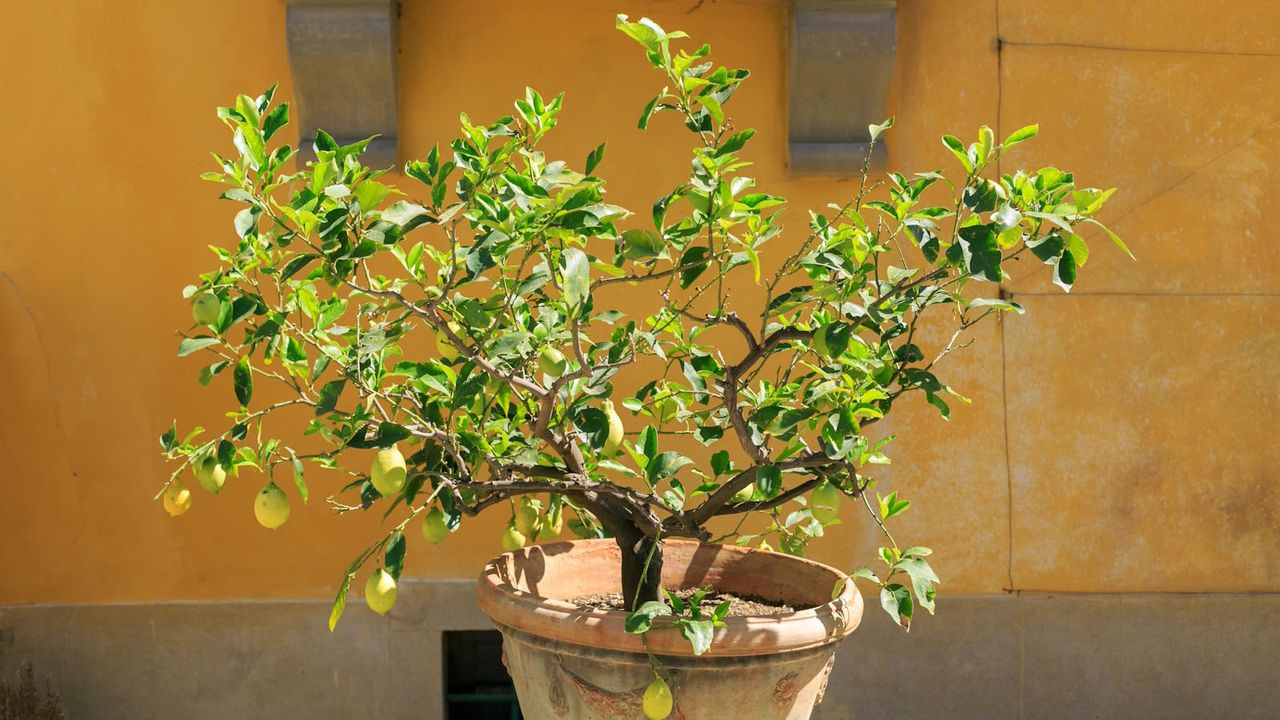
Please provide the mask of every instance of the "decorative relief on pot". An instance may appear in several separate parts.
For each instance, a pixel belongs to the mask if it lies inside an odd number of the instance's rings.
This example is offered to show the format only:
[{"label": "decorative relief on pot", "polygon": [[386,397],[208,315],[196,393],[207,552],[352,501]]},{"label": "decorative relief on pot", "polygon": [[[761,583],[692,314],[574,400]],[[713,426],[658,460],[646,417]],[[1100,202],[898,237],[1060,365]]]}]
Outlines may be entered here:
[{"label": "decorative relief on pot", "polygon": [[774,688],[773,693],[774,704],[783,705],[790,703],[795,696],[799,677],[796,672],[790,672],[779,679]]}]

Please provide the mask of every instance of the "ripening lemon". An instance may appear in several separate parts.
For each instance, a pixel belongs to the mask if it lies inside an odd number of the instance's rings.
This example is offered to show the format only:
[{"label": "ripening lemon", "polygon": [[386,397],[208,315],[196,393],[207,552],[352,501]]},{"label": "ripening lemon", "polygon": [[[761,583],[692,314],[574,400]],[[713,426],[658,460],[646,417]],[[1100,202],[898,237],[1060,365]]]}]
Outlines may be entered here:
[{"label": "ripening lemon", "polygon": [[826,523],[835,520],[839,514],[840,500],[842,494],[838,488],[828,482],[823,482],[811,492],[810,498],[811,514],[821,522]]},{"label": "ripening lemon", "polygon": [[543,517],[538,534],[538,540],[551,540],[557,538],[561,532],[563,523],[563,516],[562,512],[559,508],[555,508]]},{"label": "ripening lemon", "polygon": [[[448,336],[444,331],[437,331],[436,338],[436,348],[442,359],[447,363],[451,363],[456,360],[459,354],[458,348],[453,345]],[[460,326],[451,321],[447,323],[448,329],[461,338],[462,330]]]},{"label": "ripening lemon", "polygon": [[192,302],[192,315],[196,323],[203,325],[211,325],[219,319],[221,311],[221,300],[212,292],[206,291],[197,295]]},{"label": "ripening lemon", "polygon": [[432,544],[437,544],[443,540],[448,535],[449,531],[445,516],[439,507],[433,507],[431,511],[425,517],[422,528],[422,532],[425,539]]},{"label": "ripening lemon", "polygon": [[767,552],[773,552],[775,551],[771,544],[769,544],[767,540],[762,540],[758,547],[759,550]]},{"label": "ripening lemon", "polygon": [[396,497],[404,487],[407,475],[407,467],[405,459],[397,447],[394,446],[380,450],[375,457],[369,474],[373,485],[383,497],[392,498]]},{"label": "ripening lemon", "polygon": [[526,538],[536,537],[539,531],[539,513],[537,508],[530,502],[528,498],[522,498],[515,513],[514,522],[516,529]]},{"label": "ripening lemon", "polygon": [[365,587],[365,598],[368,605],[373,611],[381,615],[387,614],[393,607],[397,599],[397,584],[395,578],[383,568],[379,568],[375,573],[368,578]]},{"label": "ripening lemon", "polygon": [[539,368],[546,374],[552,377],[558,377],[564,374],[567,367],[567,361],[563,353],[556,349],[551,347],[546,347],[539,356]]},{"label": "ripening lemon", "polygon": [[191,505],[191,493],[180,481],[175,480],[165,489],[162,499],[162,505],[169,514],[175,517],[188,511]]},{"label": "ripening lemon", "polygon": [[195,463],[194,472],[196,479],[205,490],[213,494],[218,494],[225,485],[226,473],[214,456],[207,456]]},{"label": "ripening lemon", "polygon": [[755,486],[750,484],[737,491],[731,498],[731,503],[746,503],[751,501],[754,496]]},{"label": "ripening lemon", "polygon": [[288,499],[283,490],[273,482],[268,482],[255,498],[254,509],[256,519],[262,526],[273,530],[283,525],[288,520],[290,513],[290,507]]},{"label": "ripening lemon", "polygon": [[514,525],[508,525],[501,538],[501,543],[504,550],[508,552],[513,552],[524,547],[527,541],[526,536],[519,531]]},{"label": "ripening lemon", "polygon": [[604,409],[608,423],[608,434],[603,449],[604,454],[612,455],[618,452],[624,437],[625,429],[612,400],[607,400],[604,405]]},{"label": "ripening lemon", "polygon": [[667,683],[660,677],[656,677],[646,689],[643,698],[643,710],[648,720],[664,720],[669,717],[673,709],[673,699],[671,691]]}]

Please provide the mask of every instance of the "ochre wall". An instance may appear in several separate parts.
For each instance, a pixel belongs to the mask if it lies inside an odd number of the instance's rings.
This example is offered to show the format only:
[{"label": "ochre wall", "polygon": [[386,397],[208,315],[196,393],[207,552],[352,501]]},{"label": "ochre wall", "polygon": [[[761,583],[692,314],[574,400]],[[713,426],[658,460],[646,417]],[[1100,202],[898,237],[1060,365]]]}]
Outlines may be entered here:
[{"label": "ochre wall", "polygon": [[[1018,268],[1010,287],[1029,314],[976,331],[977,342],[947,367],[946,379],[974,400],[945,423],[920,403],[906,403],[893,419],[895,464],[884,479],[916,503],[899,524],[898,537],[935,547],[943,593],[986,594],[1009,589],[1099,592],[1280,590],[1280,450],[1272,426],[1280,411],[1280,244],[1275,242],[1280,74],[1280,37],[1263,0],[1048,3],[1025,0],[901,0],[889,165],[907,172],[950,166],[938,137],[947,131],[968,138],[985,122],[1001,135],[1034,120],[1041,136],[1011,155],[1004,167],[1049,163],[1075,170],[1083,183],[1121,189],[1104,214],[1140,259],[1132,264],[1094,234],[1092,259],[1070,297],[1043,282],[1039,268]],[[0,561],[0,604],[329,596],[344,565],[380,530],[377,515],[335,518],[322,503],[340,481],[311,472],[312,504],[274,534],[254,523],[250,504],[263,479],[241,476],[215,500],[196,488],[193,511],[173,521],[150,499],[167,474],[155,440],[175,416],[183,428],[217,423],[231,393],[204,390],[195,383],[197,361],[174,358],[175,331],[190,321],[179,289],[213,261],[205,245],[230,242],[232,209],[197,175],[211,166],[208,151],[231,148],[212,108],[280,80],[282,97],[291,97],[282,1],[6,3],[0,57],[8,108],[0,117],[4,146],[0,186]],[[850,197],[850,181],[788,178],[785,166],[785,4],[731,0],[623,2],[511,0],[502,4],[406,0],[401,20],[400,117],[402,160],[452,137],[459,109],[479,119],[503,115],[526,85],[567,93],[566,111],[548,151],[578,162],[598,141],[610,142],[604,166],[612,201],[641,211],[682,177],[688,156],[683,132],[661,115],[648,135],[634,129],[639,110],[659,82],[631,42],[612,29],[615,11],[646,15],[712,43],[717,61],[750,67],[754,75],[729,107],[738,124],[761,130],[748,152],[762,188],[790,198],[792,230],[803,228],[803,210]],[[499,515],[490,513],[438,548],[411,543],[411,575],[468,578],[498,549]],[[870,560],[877,537],[848,508],[845,523],[814,549],[813,556],[849,568]]]}]

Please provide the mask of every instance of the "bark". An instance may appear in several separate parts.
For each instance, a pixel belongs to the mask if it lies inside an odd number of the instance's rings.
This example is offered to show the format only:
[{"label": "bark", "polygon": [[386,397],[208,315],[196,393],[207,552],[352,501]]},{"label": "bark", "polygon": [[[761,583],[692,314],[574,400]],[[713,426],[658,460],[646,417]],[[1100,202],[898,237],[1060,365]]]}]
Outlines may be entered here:
[{"label": "bark", "polygon": [[624,538],[621,534],[615,538],[621,551],[621,576],[624,601],[626,609],[631,610],[646,602],[661,599],[661,578],[663,563],[663,549],[661,540],[655,540],[637,532],[635,536]]}]

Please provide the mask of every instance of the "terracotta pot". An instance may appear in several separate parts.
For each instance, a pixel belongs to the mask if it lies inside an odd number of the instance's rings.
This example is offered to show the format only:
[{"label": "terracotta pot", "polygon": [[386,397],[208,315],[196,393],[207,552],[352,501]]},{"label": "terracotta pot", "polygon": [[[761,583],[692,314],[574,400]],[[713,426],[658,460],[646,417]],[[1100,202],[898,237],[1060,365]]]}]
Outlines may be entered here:
[{"label": "terracotta pot", "polygon": [[[676,699],[671,718],[685,720],[802,720],[810,717],[814,705],[820,701],[833,663],[835,644],[852,632],[860,622],[864,603],[849,582],[834,601],[830,594],[843,574],[822,564],[777,553],[669,539],[665,544],[662,583],[669,590],[710,586],[723,591],[769,599],[808,609],[777,616],[729,618],[716,632],[711,650],[695,658],[688,642],[661,617],[647,635],[648,648],[665,668]],[[582,610],[566,601],[583,595],[620,592],[620,553],[613,540],[585,540],[534,546],[497,557],[487,565],[478,582],[478,604],[504,635],[504,661],[513,677],[524,717],[528,720],[606,720],[643,718],[642,696],[654,676],[641,636],[624,631],[625,611]]]}]

